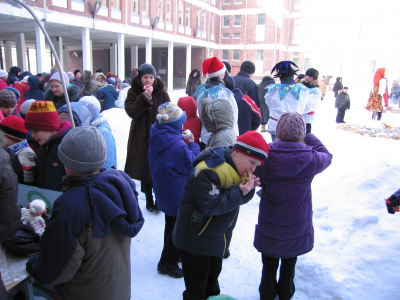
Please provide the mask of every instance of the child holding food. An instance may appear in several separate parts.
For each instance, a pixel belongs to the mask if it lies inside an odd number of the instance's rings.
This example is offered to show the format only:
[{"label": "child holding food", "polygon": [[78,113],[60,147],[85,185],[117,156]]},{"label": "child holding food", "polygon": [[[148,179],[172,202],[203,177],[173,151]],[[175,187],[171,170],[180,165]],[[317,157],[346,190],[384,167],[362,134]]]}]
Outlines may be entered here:
[{"label": "child holding food", "polygon": [[173,234],[173,242],[181,251],[182,266],[186,289],[183,293],[183,299],[206,299],[210,296],[220,294],[218,278],[222,268],[222,258],[229,246],[239,211],[239,206],[248,202],[253,198],[254,190],[259,184],[259,179],[253,175],[249,176],[249,181],[242,183],[242,177],[246,172],[253,173],[257,166],[262,166],[268,157],[269,147],[260,133],[250,131],[238,137],[232,148],[225,146],[207,148],[195,158],[192,164],[194,168],[191,172],[185,186]]},{"label": "child holding food", "polygon": [[[291,299],[295,291],[294,279],[297,256],[304,254],[312,250],[314,242],[314,234],[312,220],[312,208],[311,183],[315,175],[321,173],[331,164],[332,156],[321,142],[312,134],[306,134],[306,124],[302,115],[294,111],[287,111],[280,116],[276,128],[276,136],[281,140],[270,144],[269,159],[263,166],[257,169],[256,174],[260,179],[262,190],[259,212],[259,218],[255,233],[254,246],[262,255],[263,268],[261,282],[259,289],[261,300],[274,300],[278,294],[279,299]],[[281,260],[280,275],[278,283],[276,277],[280,259]]]}]

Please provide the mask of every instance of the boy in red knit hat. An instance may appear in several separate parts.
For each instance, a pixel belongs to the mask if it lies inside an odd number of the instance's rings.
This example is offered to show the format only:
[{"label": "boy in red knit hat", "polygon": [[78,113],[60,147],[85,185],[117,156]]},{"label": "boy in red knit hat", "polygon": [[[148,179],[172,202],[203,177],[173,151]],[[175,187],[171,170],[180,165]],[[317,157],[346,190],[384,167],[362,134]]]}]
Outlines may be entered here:
[{"label": "boy in red knit hat", "polygon": [[183,293],[183,299],[205,300],[210,296],[220,294],[218,278],[222,268],[222,259],[229,246],[238,215],[240,206],[250,201],[254,195],[255,189],[260,183],[259,179],[252,174],[258,166],[262,166],[268,157],[269,147],[260,133],[249,131],[243,135],[239,136],[232,149],[226,146],[208,148],[198,155],[192,164],[194,168],[187,179],[173,233],[173,241],[176,247],[181,249],[182,266],[186,289]]},{"label": "boy in red knit hat", "polygon": [[35,176],[36,156],[33,150],[30,148],[26,139],[27,130],[25,128],[23,119],[17,116],[11,115],[3,120],[0,124],[0,129],[4,132],[5,140],[5,145],[12,151],[16,154],[21,164],[23,171],[23,183],[30,184],[34,182]]},{"label": "boy in red knit hat", "polygon": [[52,101],[34,101],[31,105],[25,117],[25,127],[27,130],[31,130],[32,137],[36,139],[40,145],[37,155],[37,165],[35,174],[37,187],[42,188],[59,191],[62,191],[62,177],[66,175],[63,163],[61,161],[58,156],[58,148],[62,140],[69,131],[72,124],[68,121],[60,122],[58,114]]}]

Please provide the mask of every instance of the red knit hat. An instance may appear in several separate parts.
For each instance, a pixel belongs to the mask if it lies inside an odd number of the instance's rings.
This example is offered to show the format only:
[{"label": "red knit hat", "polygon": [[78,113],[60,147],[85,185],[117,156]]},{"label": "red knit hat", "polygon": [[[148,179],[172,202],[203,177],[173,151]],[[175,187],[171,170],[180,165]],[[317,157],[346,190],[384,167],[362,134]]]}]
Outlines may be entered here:
[{"label": "red knit hat", "polygon": [[56,131],[60,129],[60,123],[58,114],[53,102],[51,101],[34,101],[31,105],[26,115],[25,120],[25,128],[29,130],[39,130],[52,131]]},{"label": "red knit hat", "polygon": [[238,137],[234,145],[233,144],[233,149],[234,149],[244,154],[260,161],[262,166],[267,159],[269,151],[269,147],[261,134],[257,132],[253,131],[249,131],[244,134]]},{"label": "red knit hat", "polygon": [[24,124],[24,120],[20,117],[13,115],[11,115],[3,120],[0,124],[0,128],[4,131],[5,135],[10,137],[10,138],[22,140],[26,138],[27,131],[25,128]]},{"label": "red knit hat", "polygon": [[202,64],[203,75],[208,75],[209,78],[216,77],[223,74],[226,70],[225,66],[218,58],[214,56],[215,57],[205,59]]}]

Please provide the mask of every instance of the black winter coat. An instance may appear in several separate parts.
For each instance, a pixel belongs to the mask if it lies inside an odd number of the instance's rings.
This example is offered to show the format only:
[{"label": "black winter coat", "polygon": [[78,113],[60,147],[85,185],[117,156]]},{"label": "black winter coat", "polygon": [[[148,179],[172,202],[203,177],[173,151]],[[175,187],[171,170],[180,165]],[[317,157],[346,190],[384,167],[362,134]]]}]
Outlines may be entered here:
[{"label": "black winter coat", "polygon": [[[200,71],[196,69],[193,69],[190,74],[188,78],[186,89],[186,94],[191,97],[193,97],[193,96],[196,91],[198,87],[201,83],[201,80]],[[193,74],[196,73],[197,71],[197,74],[194,78]]]},{"label": "black winter coat", "polygon": [[60,123],[60,129],[57,134],[39,148],[37,155],[37,158],[35,171],[36,187],[43,188],[58,191],[62,191],[62,177],[66,175],[65,169],[63,164],[59,158],[58,153],[58,148],[61,142],[64,137],[70,130],[71,125],[69,121],[65,121]]},{"label": "black winter coat", "polygon": [[351,109],[350,108],[350,99],[349,94],[343,92],[338,95],[336,100],[337,104],[337,108],[341,110]]},{"label": "black winter coat", "polygon": [[257,86],[255,82],[251,79],[249,78],[249,74],[243,71],[239,71],[239,73],[235,76],[234,76],[236,87],[241,87],[250,98],[256,103],[259,108],[260,106],[259,91]]},{"label": "black winter coat", "polygon": [[275,84],[275,80],[270,76],[264,76],[259,86],[259,91],[260,107],[261,117],[262,115],[261,124],[263,124],[264,125],[268,123],[269,117],[269,109],[265,101],[265,94],[269,90],[265,88],[272,84]]},{"label": "black winter coat", "polygon": [[39,76],[29,76],[28,81],[28,83],[30,87],[30,89],[26,90],[23,96],[26,100],[30,99],[39,100],[43,100],[44,91],[41,89],[40,88],[40,81],[38,77]]},{"label": "black winter coat", "polygon": [[[61,107],[66,104],[64,94],[60,96],[55,96],[52,91],[50,87],[44,92],[43,96],[43,100],[49,100],[53,102],[55,106],[56,110],[57,110]],[[72,85],[67,88],[68,95],[70,103],[71,102],[76,102],[79,100],[79,96],[81,92],[80,88],[77,86]]]}]

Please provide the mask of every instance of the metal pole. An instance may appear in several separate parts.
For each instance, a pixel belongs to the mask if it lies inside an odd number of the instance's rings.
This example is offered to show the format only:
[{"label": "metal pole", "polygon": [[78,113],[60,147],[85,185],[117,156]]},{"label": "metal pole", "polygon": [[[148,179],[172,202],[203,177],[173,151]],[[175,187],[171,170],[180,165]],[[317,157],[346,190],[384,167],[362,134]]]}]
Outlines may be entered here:
[{"label": "metal pole", "polygon": [[72,129],[75,128],[72,112],[71,108],[67,91],[66,84],[64,80],[62,68],[57,54],[53,45],[46,31],[36,15],[25,3],[20,0],[12,0],[14,1],[23,7],[28,10],[28,11],[32,16],[34,18],[38,25],[41,29],[48,43],[55,58],[58,69],[60,76],[61,81],[63,88],[65,101],[67,105],[68,110],[71,122],[71,125]]}]

